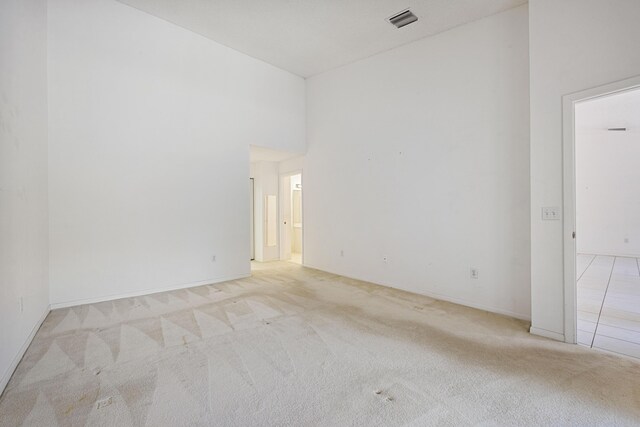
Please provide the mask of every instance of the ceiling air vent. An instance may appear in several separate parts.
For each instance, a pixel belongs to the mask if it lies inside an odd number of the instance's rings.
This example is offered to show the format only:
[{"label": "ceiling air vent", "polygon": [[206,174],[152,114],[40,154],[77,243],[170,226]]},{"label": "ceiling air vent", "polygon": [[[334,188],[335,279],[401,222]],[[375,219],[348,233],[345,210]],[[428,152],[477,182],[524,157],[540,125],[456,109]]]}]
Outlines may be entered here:
[{"label": "ceiling air vent", "polygon": [[418,20],[418,17],[412,13],[409,9],[396,14],[388,19],[390,23],[394,25],[398,28],[400,28],[412,23]]}]

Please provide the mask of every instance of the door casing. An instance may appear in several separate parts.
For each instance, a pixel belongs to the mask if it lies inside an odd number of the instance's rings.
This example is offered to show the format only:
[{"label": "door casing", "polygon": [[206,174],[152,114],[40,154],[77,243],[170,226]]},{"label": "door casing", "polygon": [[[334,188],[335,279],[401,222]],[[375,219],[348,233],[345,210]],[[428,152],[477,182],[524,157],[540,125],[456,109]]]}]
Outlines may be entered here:
[{"label": "door casing", "polygon": [[632,78],[627,79],[563,96],[562,100],[563,106],[563,206],[563,238],[564,290],[564,334],[565,342],[575,344],[577,340],[577,292],[576,251],[576,226],[576,176],[575,153],[575,104],[581,102],[640,88],[640,75]]}]

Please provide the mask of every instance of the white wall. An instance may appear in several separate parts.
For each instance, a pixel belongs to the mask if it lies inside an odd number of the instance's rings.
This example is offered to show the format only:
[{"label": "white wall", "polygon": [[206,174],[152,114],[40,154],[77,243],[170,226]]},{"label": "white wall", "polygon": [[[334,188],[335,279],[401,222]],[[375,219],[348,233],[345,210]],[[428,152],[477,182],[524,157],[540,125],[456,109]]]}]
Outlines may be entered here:
[{"label": "white wall", "polygon": [[147,292],[247,275],[250,271],[249,254],[248,156],[250,143],[293,152],[305,152],[305,80],[113,0],[50,0],[49,5],[50,208],[51,302],[57,305]]},{"label": "white wall", "polygon": [[[298,174],[299,179],[299,183],[303,184],[303,174],[305,158],[304,156],[298,156],[279,162],[279,175],[290,175],[293,173]],[[303,251],[304,241],[304,223],[301,227],[293,228],[293,221],[290,221],[291,226],[290,234],[292,238],[292,250],[303,255],[302,260],[301,260],[304,265],[304,255]],[[285,258],[290,256],[290,253],[283,248],[281,251],[281,257]],[[304,190],[302,196],[302,209],[303,223],[304,221]],[[284,234],[280,232],[281,240]],[[287,208],[283,206],[283,211]],[[280,213],[284,216],[284,212]],[[281,224],[283,218],[281,218]]]},{"label": "white wall", "polygon": [[[640,156],[640,129],[636,124],[640,119],[640,90],[634,91],[589,101],[577,104],[575,108],[576,196],[576,211],[577,251],[581,253],[639,257],[640,253],[640,170],[638,163]],[[610,108],[610,104],[624,104],[628,109],[625,114],[615,114],[611,118],[605,113],[616,109]],[[627,131],[606,131],[610,127],[624,127],[628,127]],[[628,115],[637,118],[633,124],[623,116]]]},{"label": "white wall", "polygon": [[0,4],[0,394],[2,392],[30,339],[48,310],[49,297],[48,284],[47,178],[47,110],[46,67],[47,51],[46,32],[47,6],[45,0],[3,0]]},{"label": "white wall", "polygon": [[542,221],[541,208],[545,206],[562,206],[562,96],[640,74],[640,51],[637,44],[640,39],[640,2],[633,0],[529,0],[530,29],[531,156],[531,273],[532,331],[559,339],[564,338],[563,275],[563,242],[562,221]]},{"label": "white wall", "polygon": [[279,162],[279,172],[282,176],[282,174],[289,174],[295,172],[301,172],[304,168],[304,164],[305,158],[304,156],[296,157]]},{"label": "white wall", "polygon": [[[289,196],[290,200],[290,219],[289,223],[291,232],[291,252],[301,254],[302,252],[302,202],[301,198],[302,184],[302,178],[301,174],[297,174],[290,177],[290,192]],[[299,198],[294,198],[294,194],[300,194]]]},{"label": "white wall", "polygon": [[[254,178],[255,192],[255,214],[254,219],[255,241],[255,261],[262,262],[273,261],[279,259],[279,245],[273,246],[267,246],[266,240],[265,209],[265,197],[269,195],[276,196],[276,202],[279,203],[278,199],[279,195],[278,187],[279,185],[278,162],[262,161],[251,163],[250,177]],[[278,217],[276,220],[279,223]]]},{"label": "white wall", "polygon": [[[528,319],[530,303],[529,235],[528,16],[525,5],[308,79],[307,96],[308,151],[304,163],[305,265]],[[470,279],[470,267],[479,268],[479,279]]]}]

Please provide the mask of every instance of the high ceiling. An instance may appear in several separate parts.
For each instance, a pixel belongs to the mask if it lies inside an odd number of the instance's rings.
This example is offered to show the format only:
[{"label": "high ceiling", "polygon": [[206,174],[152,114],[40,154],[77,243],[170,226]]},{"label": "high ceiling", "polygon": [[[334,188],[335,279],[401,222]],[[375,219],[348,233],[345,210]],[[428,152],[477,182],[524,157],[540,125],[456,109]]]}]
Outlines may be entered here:
[{"label": "high ceiling", "polygon": [[[524,4],[528,0],[243,0],[118,0],[124,3],[212,39],[217,42],[303,77],[308,77],[442,31]],[[418,21],[399,30],[388,22],[387,18],[409,7],[419,17]]]}]

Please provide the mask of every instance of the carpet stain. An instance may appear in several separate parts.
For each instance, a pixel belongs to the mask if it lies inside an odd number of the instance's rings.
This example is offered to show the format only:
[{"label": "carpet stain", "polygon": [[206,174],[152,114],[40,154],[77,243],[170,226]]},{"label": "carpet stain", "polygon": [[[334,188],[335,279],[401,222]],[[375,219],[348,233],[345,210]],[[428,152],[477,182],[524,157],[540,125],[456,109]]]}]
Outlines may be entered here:
[{"label": "carpet stain", "polygon": [[[527,322],[290,264],[278,262],[258,265],[250,278],[176,291],[52,311],[39,330],[0,399],[0,425],[117,425],[121,426],[172,425],[316,425],[331,426],[476,425],[639,425],[640,416],[640,361],[530,336]],[[103,395],[110,395],[108,410],[96,411],[107,406]]]}]

